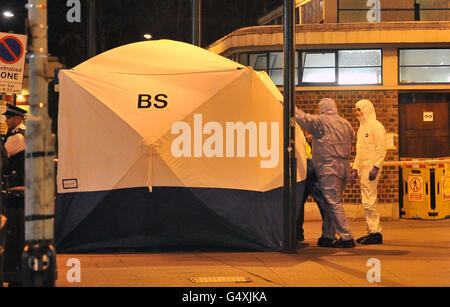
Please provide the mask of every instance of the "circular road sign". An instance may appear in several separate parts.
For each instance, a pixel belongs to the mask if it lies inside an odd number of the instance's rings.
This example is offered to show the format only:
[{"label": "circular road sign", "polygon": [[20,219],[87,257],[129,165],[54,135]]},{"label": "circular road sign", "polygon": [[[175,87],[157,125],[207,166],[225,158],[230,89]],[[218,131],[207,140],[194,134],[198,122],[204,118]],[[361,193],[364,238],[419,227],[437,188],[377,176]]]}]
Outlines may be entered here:
[{"label": "circular road sign", "polygon": [[422,189],[422,185],[421,181],[419,177],[412,177],[410,180],[410,189],[414,192],[418,192]]},{"label": "circular road sign", "polygon": [[13,64],[18,62],[22,57],[24,52],[24,48],[22,42],[17,38],[13,36],[6,36],[1,39],[0,40],[0,61],[6,64]]}]

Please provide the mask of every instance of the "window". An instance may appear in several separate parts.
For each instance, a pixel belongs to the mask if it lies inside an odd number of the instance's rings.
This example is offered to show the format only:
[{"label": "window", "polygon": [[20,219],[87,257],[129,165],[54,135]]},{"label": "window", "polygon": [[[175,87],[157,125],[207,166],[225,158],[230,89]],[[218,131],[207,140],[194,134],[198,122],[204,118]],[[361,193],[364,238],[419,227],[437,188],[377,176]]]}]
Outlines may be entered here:
[{"label": "window", "polygon": [[363,22],[380,22],[403,21],[450,21],[450,1],[446,0],[403,0],[399,1],[385,0],[338,0],[337,5],[338,23]]},{"label": "window", "polygon": [[[270,59],[269,64],[269,69],[267,70],[268,74],[276,85],[283,85],[284,79],[283,72],[284,60],[284,56],[283,52],[270,52],[269,55]],[[298,60],[296,55],[296,71],[298,70]],[[298,80],[296,72],[296,80],[295,83],[297,84]]]},{"label": "window", "polygon": [[[237,57],[238,62],[244,65],[252,66],[255,70],[262,71],[266,71],[276,85],[281,86],[283,85],[283,71],[284,59],[283,52],[261,52],[259,53],[240,53]],[[296,71],[298,71],[298,60],[296,55]],[[296,75],[296,85],[298,81],[297,74]]]},{"label": "window", "polygon": [[446,0],[416,0],[416,3],[420,5],[420,9],[419,18],[422,21],[450,21],[450,1]]},{"label": "window", "polygon": [[[344,50],[322,51],[305,51],[296,53],[296,84],[305,86],[326,85],[330,86],[345,85],[375,85],[382,84],[382,54],[380,49],[371,49],[367,50]],[[255,70],[266,71],[276,85],[283,86],[283,74],[284,56],[283,52],[259,52],[257,53],[241,53],[234,56],[239,63],[252,66]]]},{"label": "window", "polygon": [[338,82],[340,85],[361,84],[381,84],[382,75],[381,62],[381,50],[342,50],[338,52],[339,59]]},{"label": "window", "polygon": [[381,50],[377,49],[375,50],[346,50],[319,52],[315,51],[308,51],[302,52],[302,67],[301,75],[302,85],[371,85],[382,84],[382,59]]},{"label": "window", "polygon": [[334,83],[336,79],[335,69],[336,65],[336,58],[334,52],[321,53],[311,52],[303,52],[302,55],[303,70],[302,73],[302,83]]},{"label": "window", "polygon": [[238,54],[237,61],[238,62],[243,65],[248,66],[249,66],[248,59],[248,58],[247,54]]},{"label": "window", "polygon": [[263,53],[261,54],[250,54],[249,57],[249,64],[256,70],[267,70],[267,57],[268,59],[267,53]]},{"label": "window", "polygon": [[399,52],[399,82],[402,84],[417,83],[450,83],[450,49],[401,49]]}]

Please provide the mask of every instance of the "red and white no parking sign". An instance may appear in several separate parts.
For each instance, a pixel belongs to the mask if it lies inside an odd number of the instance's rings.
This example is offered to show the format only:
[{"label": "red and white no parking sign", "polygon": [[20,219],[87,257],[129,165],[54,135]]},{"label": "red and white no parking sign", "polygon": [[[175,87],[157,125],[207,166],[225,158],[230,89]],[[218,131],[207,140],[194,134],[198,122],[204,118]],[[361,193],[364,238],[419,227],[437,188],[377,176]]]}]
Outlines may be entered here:
[{"label": "red and white no parking sign", "polygon": [[27,42],[27,38],[25,35],[21,35],[8,33],[0,33],[0,93],[11,94],[20,94],[22,90],[24,67]]}]

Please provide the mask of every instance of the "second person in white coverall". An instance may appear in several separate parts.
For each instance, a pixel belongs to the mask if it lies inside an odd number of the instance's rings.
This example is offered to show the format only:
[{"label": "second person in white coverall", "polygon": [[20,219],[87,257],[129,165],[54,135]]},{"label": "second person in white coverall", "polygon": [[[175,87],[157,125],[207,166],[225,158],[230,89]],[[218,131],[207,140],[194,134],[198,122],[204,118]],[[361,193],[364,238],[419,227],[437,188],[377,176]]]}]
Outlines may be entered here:
[{"label": "second person in white coverall", "polygon": [[356,155],[351,178],[352,184],[358,176],[360,182],[362,201],[367,227],[367,235],[355,240],[360,244],[382,244],[382,239],[380,221],[380,216],[377,207],[377,187],[386,153],[386,132],[384,127],[376,118],[375,110],[372,103],[368,100],[361,100],[356,103],[355,109],[355,113],[360,123],[357,135],[356,151]]}]

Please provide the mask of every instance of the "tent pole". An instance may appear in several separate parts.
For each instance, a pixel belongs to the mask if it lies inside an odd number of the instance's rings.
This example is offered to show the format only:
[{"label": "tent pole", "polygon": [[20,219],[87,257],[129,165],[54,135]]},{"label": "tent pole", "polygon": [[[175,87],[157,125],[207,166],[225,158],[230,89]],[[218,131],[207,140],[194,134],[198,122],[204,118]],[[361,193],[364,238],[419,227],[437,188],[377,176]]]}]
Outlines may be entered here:
[{"label": "tent pole", "polygon": [[201,0],[192,0],[192,44],[197,46],[201,46]]},{"label": "tent pole", "polygon": [[295,35],[295,0],[284,0],[284,94],[284,173],[284,193],[283,206],[284,210],[283,219],[283,244],[282,253],[296,253],[295,241],[296,195],[295,191],[297,181],[295,151],[295,116],[294,118],[295,106],[295,43],[294,39]]},{"label": "tent pole", "polygon": [[48,115],[48,88],[46,76],[48,60],[47,21],[47,0],[28,0],[27,7],[32,39],[28,54],[30,70],[29,74],[30,98],[30,114],[26,121],[25,180],[25,247],[22,256],[22,268],[24,287],[49,287],[55,285],[56,275],[56,256],[54,246],[54,235],[53,231],[55,186],[54,169],[54,137],[51,133],[51,121]]}]

